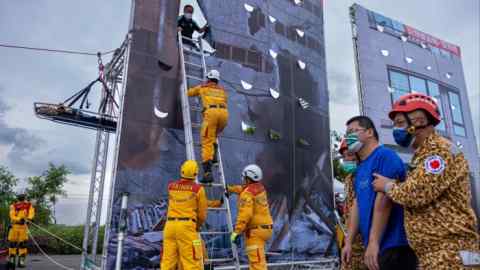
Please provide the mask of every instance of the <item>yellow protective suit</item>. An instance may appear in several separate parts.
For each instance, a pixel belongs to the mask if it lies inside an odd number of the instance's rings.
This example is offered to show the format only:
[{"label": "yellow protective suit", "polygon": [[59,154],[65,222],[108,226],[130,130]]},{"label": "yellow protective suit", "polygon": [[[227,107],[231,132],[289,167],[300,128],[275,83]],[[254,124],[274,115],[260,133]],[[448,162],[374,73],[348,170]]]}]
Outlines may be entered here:
[{"label": "yellow protective suit", "polygon": [[203,120],[201,130],[201,150],[202,162],[207,162],[213,160],[214,154],[214,144],[216,141],[218,134],[221,133],[226,126],[228,121],[227,98],[227,94],[223,87],[213,82],[210,82],[194,87],[188,90],[188,96],[198,96],[201,98],[203,109]]},{"label": "yellow protective suit", "polygon": [[246,251],[249,261],[249,270],[267,270],[267,264],[265,254],[265,242],[271,238],[273,226],[273,221],[270,213],[266,191],[263,185],[257,182],[258,183],[252,183],[245,186],[228,186],[228,192],[235,193],[241,189],[243,189],[240,194],[238,202],[238,211],[237,222],[234,231],[238,234],[245,232],[246,240]]},{"label": "yellow protective suit", "polygon": [[163,254],[161,264],[161,270],[173,270],[178,268],[180,262],[184,270],[199,269],[203,269],[203,253],[201,239],[198,230],[205,221],[207,216],[207,200],[204,188],[191,180],[183,179],[170,183],[168,187],[169,201],[167,216],[167,220],[163,234],[164,239],[163,244]]},{"label": "yellow protective suit", "polygon": [[9,256],[17,256],[15,255],[23,256],[27,255],[26,241],[28,240],[27,229],[27,225],[25,221],[34,219],[35,211],[30,202],[25,201],[21,201],[15,203],[10,206],[9,217],[10,215],[11,228],[8,234],[8,240],[10,245],[9,252]]}]

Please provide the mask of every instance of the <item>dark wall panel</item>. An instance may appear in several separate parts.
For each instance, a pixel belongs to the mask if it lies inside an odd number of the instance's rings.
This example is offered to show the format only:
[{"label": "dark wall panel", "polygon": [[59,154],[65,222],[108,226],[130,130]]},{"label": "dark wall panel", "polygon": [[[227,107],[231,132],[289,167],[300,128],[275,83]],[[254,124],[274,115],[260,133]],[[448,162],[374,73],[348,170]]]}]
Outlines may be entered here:
[{"label": "dark wall panel", "polygon": [[[220,71],[222,75],[221,83],[229,94],[229,123],[220,140],[226,177],[229,183],[240,183],[240,172],[245,165],[256,162],[264,169],[264,182],[267,188],[272,215],[274,219],[274,235],[267,245],[267,250],[278,255],[268,257],[270,262],[301,260],[313,260],[337,254],[333,231],[334,222],[329,140],[328,97],[324,55],[323,16],[321,1],[308,1],[301,7],[288,0],[250,0],[246,2],[235,0],[203,0],[198,2],[211,26],[217,50],[215,54],[207,58],[207,65]],[[179,177],[178,168],[185,158],[184,137],[180,107],[178,53],[175,22],[180,3],[172,0],[136,0],[134,4],[133,37],[128,73],[113,199],[110,237],[108,249],[108,269],[112,269],[116,250],[120,195],[124,191],[130,192],[128,234],[126,239],[124,269],[150,269],[159,266],[162,240],[161,227],[157,224],[166,213],[168,198],[166,188],[168,182]],[[226,255],[229,249],[228,237],[205,238],[210,257]],[[224,216],[210,215],[207,226],[226,227]],[[242,133],[242,122],[255,126],[254,134]],[[166,71],[158,67],[158,60],[172,66],[172,70]],[[157,118],[155,109],[169,114],[165,119]],[[218,198],[220,191],[208,191],[209,199]],[[281,96],[274,100],[269,89],[277,90]],[[232,197],[233,215],[237,212],[236,199]],[[253,85],[252,89],[243,89],[242,81]],[[199,113],[192,115],[193,121],[201,121]],[[254,8],[252,12],[248,11],[245,3]],[[245,264],[246,258],[242,249],[241,258]],[[272,132],[280,137],[272,140]],[[194,131],[194,136],[198,137],[198,131]]]}]

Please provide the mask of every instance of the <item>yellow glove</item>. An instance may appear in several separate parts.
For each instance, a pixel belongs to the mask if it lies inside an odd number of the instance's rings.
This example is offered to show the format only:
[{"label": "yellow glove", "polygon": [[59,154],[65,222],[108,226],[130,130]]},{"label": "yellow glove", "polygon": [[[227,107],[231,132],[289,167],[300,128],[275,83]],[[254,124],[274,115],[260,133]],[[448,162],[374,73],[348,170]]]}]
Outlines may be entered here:
[{"label": "yellow glove", "polygon": [[233,232],[230,237],[231,242],[238,246],[240,243],[240,235],[238,233],[234,232]]}]

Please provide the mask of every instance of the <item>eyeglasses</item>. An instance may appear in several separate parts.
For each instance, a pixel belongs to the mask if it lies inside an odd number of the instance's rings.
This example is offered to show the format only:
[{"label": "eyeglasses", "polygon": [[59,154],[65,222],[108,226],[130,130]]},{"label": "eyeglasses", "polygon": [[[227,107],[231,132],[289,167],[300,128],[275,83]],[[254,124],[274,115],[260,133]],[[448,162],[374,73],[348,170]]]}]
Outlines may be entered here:
[{"label": "eyeglasses", "polygon": [[365,128],[359,128],[357,129],[351,129],[346,131],[346,134],[347,136],[354,133],[358,133],[363,131],[367,131],[366,130]]},{"label": "eyeglasses", "polygon": [[428,120],[425,117],[421,116],[417,117],[408,117],[410,122],[410,123],[414,124],[412,123],[424,123],[424,122]]}]

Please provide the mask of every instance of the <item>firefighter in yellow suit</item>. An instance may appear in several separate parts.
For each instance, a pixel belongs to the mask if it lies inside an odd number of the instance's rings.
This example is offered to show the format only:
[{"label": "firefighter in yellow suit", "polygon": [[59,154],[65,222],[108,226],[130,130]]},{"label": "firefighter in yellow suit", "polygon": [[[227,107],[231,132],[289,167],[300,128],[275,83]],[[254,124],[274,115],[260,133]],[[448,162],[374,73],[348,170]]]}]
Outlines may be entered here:
[{"label": "firefighter in yellow suit", "polygon": [[164,239],[163,244],[163,254],[161,264],[161,270],[176,270],[180,263],[185,270],[198,270],[203,269],[203,252],[201,239],[198,230],[205,221],[207,216],[207,199],[205,189],[200,185],[194,182],[198,172],[198,166],[196,162],[192,160],[188,160],[181,166],[181,179],[173,182],[169,184],[168,189],[169,202],[167,214],[167,220],[163,234]]},{"label": "firefighter in yellow suit", "polygon": [[203,121],[201,129],[201,148],[202,164],[204,172],[204,176],[201,180],[202,183],[209,183],[213,182],[212,169],[212,165],[217,162],[216,157],[217,147],[216,140],[219,133],[221,133],[226,126],[228,121],[227,96],[225,89],[218,84],[220,79],[220,73],[216,70],[210,70],[207,75],[208,82],[189,89],[188,94],[189,97],[200,96],[203,108]]},{"label": "firefighter in yellow suit", "polygon": [[10,206],[9,217],[10,215],[11,228],[8,233],[9,251],[9,261],[10,267],[15,265],[16,256],[18,255],[18,267],[25,267],[26,263],[27,250],[26,246],[26,242],[28,239],[27,230],[27,226],[26,222],[32,220],[35,214],[35,211],[31,203],[26,200],[25,192],[19,192],[17,196],[17,201]]},{"label": "firefighter in yellow suit", "polygon": [[228,193],[240,193],[238,201],[238,211],[237,222],[234,231],[231,235],[231,241],[238,245],[239,241],[239,236],[244,232],[246,237],[246,251],[249,261],[249,270],[267,270],[267,264],[265,254],[265,244],[272,236],[273,223],[269,208],[267,194],[265,188],[260,182],[262,178],[262,169],[258,166],[254,164],[245,167],[242,174],[246,185],[240,186],[228,186]]},{"label": "firefighter in yellow suit", "polygon": [[[218,208],[222,206],[224,202],[223,197],[219,200],[208,200],[207,203],[208,208]],[[202,248],[203,254],[203,258],[204,262],[208,260],[208,252],[204,241],[201,239]],[[211,265],[209,264],[205,264],[204,267],[204,269],[212,269]],[[177,270],[183,270],[183,268],[181,264],[179,264]]]}]

